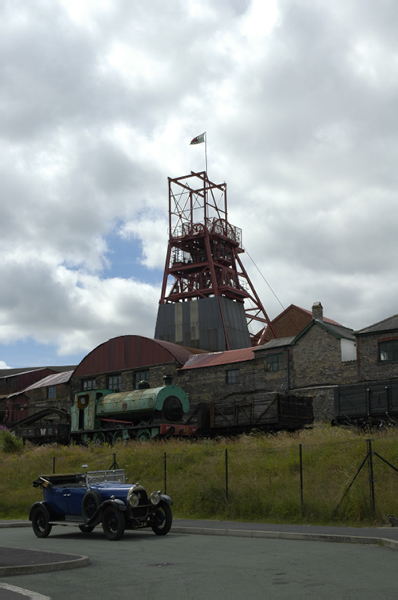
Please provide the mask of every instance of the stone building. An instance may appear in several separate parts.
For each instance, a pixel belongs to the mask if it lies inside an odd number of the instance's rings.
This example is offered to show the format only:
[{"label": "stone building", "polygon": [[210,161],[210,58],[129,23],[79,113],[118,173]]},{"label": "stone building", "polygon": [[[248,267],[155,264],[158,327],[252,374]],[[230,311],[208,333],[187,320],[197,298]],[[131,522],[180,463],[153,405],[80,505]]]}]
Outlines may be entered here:
[{"label": "stone building", "polygon": [[313,318],[304,330],[296,336],[274,339],[259,347],[214,353],[191,357],[178,371],[178,384],[186,390],[194,408],[200,402],[222,401],[233,398],[238,402],[244,402],[248,399],[254,399],[268,393],[292,393],[299,396],[309,396],[313,398],[315,419],[331,421],[334,415],[334,389],[338,384],[357,382],[356,340],[352,330],[329,320],[324,321],[321,303],[315,303],[313,309]]},{"label": "stone building", "polygon": [[7,400],[10,407],[11,407],[7,421],[8,424],[25,419],[45,409],[59,409],[69,411],[70,405],[70,387],[69,383],[73,370],[60,373],[52,374],[32,384],[19,392],[9,395]]},{"label": "stone building", "polygon": [[355,332],[358,350],[358,368],[359,380],[363,381],[376,380],[381,380],[398,377],[398,315],[395,315],[380,322]]}]

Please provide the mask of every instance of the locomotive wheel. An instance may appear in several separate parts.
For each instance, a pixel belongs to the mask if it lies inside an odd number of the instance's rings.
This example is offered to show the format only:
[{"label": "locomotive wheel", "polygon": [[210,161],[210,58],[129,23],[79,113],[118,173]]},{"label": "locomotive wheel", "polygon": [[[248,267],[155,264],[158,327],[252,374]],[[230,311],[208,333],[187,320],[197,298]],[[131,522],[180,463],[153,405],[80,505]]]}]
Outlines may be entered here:
[{"label": "locomotive wheel", "polygon": [[123,432],[121,431],[116,431],[113,435],[112,440],[112,444],[115,445],[121,445],[124,443]]},{"label": "locomotive wheel", "polygon": [[104,433],[102,432],[97,432],[99,433],[95,433],[93,437],[93,443],[98,446],[102,445],[106,443],[106,437]]},{"label": "locomotive wheel", "polygon": [[166,502],[161,502],[156,510],[155,517],[157,524],[151,526],[153,532],[157,535],[166,535],[170,530],[172,523],[172,512],[170,507]]},{"label": "locomotive wheel", "polygon": [[124,513],[120,511],[112,506],[108,506],[105,510],[102,517],[102,524],[103,530],[107,538],[112,541],[117,541],[123,536],[126,526]]},{"label": "locomotive wheel", "polygon": [[82,503],[82,514],[87,522],[95,513],[98,508],[102,502],[102,498],[99,492],[95,490],[89,490],[83,498]]},{"label": "locomotive wheel", "polygon": [[143,429],[138,432],[136,439],[143,442],[146,441],[150,440],[151,437],[150,432],[148,429]]},{"label": "locomotive wheel", "polygon": [[52,529],[52,525],[49,523],[49,519],[47,511],[43,507],[39,506],[34,511],[32,518],[32,527],[34,532],[36,536],[40,538],[44,538],[48,536]]}]

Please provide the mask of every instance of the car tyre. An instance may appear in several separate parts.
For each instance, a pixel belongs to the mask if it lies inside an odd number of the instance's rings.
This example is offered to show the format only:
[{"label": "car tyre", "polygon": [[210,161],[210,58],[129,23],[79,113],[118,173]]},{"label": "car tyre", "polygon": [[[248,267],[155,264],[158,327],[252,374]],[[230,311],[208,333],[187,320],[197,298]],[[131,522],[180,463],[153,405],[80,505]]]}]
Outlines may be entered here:
[{"label": "car tyre", "polygon": [[169,532],[172,525],[172,512],[170,507],[166,502],[161,502],[157,508],[154,519],[158,522],[150,527],[156,535],[165,535]]},{"label": "car tyre", "polygon": [[87,521],[92,518],[95,513],[102,502],[102,498],[99,492],[94,490],[89,490],[83,498],[82,503],[82,514],[85,520]]},{"label": "car tyre", "polygon": [[91,533],[94,529],[96,527],[92,526],[83,524],[84,525],[79,525],[79,528],[81,532],[86,533]]},{"label": "car tyre", "polygon": [[102,525],[105,536],[111,541],[115,541],[119,540],[123,536],[126,526],[124,513],[120,511],[116,508],[112,506],[108,506],[103,512],[102,521]]},{"label": "car tyre", "polygon": [[32,517],[32,527],[34,532],[36,536],[40,538],[44,538],[48,536],[52,530],[52,526],[49,522],[49,518],[47,510],[39,505],[34,511]]}]

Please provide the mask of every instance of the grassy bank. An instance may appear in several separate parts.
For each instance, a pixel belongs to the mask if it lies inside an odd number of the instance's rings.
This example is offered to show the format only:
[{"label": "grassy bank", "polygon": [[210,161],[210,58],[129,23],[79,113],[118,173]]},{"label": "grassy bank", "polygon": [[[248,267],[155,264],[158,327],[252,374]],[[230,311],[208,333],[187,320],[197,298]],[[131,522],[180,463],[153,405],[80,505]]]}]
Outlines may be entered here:
[{"label": "grassy bank", "polygon": [[[27,518],[30,506],[42,497],[42,491],[32,486],[33,479],[40,474],[83,471],[82,465],[87,464],[89,470],[110,469],[115,455],[119,467],[124,468],[130,483],[138,481],[150,491],[157,489],[165,490],[174,499],[174,517],[294,523],[367,525],[387,522],[387,515],[398,515],[398,473],[392,467],[398,468],[398,431],[372,434],[373,491],[375,502],[373,507],[370,485],[369,459],[364,463],[369,446],[366,441],[371,436],[340,428],[318,426],[313,429],[291,434],[266,435],[257,433],[233,439],[205,440],[194,442],[175,440],[164,442],[131,442],[127,445],[114,448],[107,446],[47,446],[35,447],[29,444],[19,449],[3,447],[4,435],[0,436],[0,519]],[[362,471],[357,472],[363,462]]]}]

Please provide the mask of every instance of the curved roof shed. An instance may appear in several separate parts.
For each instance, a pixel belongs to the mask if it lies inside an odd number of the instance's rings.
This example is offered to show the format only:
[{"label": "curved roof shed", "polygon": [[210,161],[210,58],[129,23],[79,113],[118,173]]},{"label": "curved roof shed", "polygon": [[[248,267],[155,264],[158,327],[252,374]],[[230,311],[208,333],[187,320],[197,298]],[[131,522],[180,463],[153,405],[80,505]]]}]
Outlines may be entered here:
[{"label": "curved roof shed", "polygon": [[75,369],[72,377],[83,377],[100,374],[139,368],[168,363],[175,363],[179,366],[183,366],[196,350],[192,350],[167,341],[157,340],[135,335],[127,335],[113,338],[99,345],[86,356]]}]

